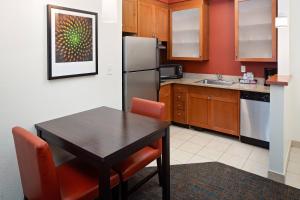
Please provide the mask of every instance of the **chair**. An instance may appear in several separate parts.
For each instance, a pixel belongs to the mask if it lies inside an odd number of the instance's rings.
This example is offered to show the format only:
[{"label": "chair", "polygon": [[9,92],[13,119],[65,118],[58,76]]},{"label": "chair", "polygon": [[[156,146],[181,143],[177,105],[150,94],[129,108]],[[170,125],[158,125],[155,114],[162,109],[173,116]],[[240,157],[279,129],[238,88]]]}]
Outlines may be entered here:
[{"label": "chair", "polygon": [[[127,200],[129,195],[136,190],[142,185],[152,178],[152,177],[158,173],[159,177],[159,182],[161,186],[161,163],[162,143],[162,139],[157,140],[153,144],[142,149],[133,154],[113,168],[118,172],[121,179],[121,183],[122,199]],[[163,119],[165,106],[163,103],[146,100],[138,98],[132,98],[132,105],[131,112],[137,114],[143,115],[161,120]],[[154,160],[158,161],[157,162],[157,170],[152,173],[135,186],[128,192],[128,181],[132,176],[145,167]]]},{"label": "chair", "polygon": [[[59,166],[55,167],[50,149],[47,143],[38,137],[22,128],[16,127],[12,129],[21,179],[24,195],[24,199],[43,200],[88,200],[98,198],[98,181],[99,173],[93,168],[82,164],[79,159],[74,159]],[[115,186],[119,185],[119,178],[116,172],[111,171],[110,182],[111,188],[119,188]]]}]

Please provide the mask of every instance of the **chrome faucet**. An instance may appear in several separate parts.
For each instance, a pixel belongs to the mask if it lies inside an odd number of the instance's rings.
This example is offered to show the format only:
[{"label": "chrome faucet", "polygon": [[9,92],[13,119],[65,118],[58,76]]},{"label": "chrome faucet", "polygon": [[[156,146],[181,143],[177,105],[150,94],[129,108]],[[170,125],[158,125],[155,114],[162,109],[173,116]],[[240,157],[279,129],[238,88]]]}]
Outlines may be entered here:
[{"label": "chrome faucet", "polygon": [[221,81],[222,79],[223,81],[223,75],[221,74],[216,74],[217,78],[217,80]]}]

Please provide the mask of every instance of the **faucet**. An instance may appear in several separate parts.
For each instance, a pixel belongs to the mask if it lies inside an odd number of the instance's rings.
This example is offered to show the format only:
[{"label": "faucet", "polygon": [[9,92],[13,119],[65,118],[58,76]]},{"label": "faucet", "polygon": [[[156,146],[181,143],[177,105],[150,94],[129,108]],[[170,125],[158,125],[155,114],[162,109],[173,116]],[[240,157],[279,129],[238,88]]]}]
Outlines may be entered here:
[{"label": "faucet", "polygon": [[217,80],[221,81],[222,79],[223,81],[223,75],[221,74],[216,74],[217,78]]}]

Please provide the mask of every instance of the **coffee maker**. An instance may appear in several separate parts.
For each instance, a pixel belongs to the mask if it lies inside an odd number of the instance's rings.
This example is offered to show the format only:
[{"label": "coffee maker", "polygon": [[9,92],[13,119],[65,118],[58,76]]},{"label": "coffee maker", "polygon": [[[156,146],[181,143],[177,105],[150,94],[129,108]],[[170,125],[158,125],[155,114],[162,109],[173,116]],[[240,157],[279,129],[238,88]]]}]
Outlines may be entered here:
[{"label": "coffee maker", "polygon": [[264,71],[265,84],[263,85],[268,86],[270,85],[266,84],[267,79],[268,79],[272,76],[278,73],[277,70],[277,68],[265,68]]}]

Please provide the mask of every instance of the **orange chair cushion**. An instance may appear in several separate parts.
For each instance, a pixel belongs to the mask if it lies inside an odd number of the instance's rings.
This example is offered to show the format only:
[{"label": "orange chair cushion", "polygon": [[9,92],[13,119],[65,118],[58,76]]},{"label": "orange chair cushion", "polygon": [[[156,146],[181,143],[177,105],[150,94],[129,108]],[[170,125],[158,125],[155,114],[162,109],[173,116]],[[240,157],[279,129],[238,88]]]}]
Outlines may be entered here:
[{"label": "orange chair cushion", "polygon": [[[98,196],[98,182],[99,174],[96,169],[90,167],[80,162],[79,159],[74,159],[57,167],[57,173],[60,186],[61,194],[64,200],[87,200],[96,199]],[[120,180],[118,174],[111,169],[110,184],[112,188],[118,185]]]},{"label": "orange chair cushion", "polygon": [[161,154],[159,150],[148,146],[144,148],[129,156],[127,159],[120,163],[115,167],[114,168],[121,176],[122,181],[126,181],[136,173],[145,167],[150,163],[156,159],[160,157]]}]

